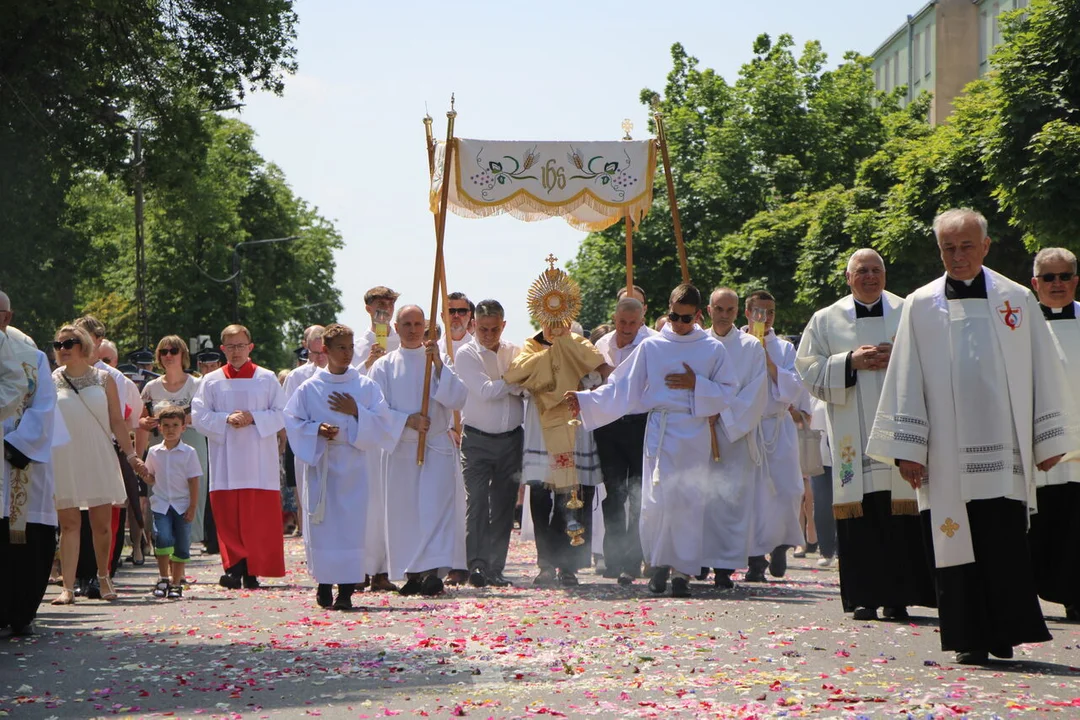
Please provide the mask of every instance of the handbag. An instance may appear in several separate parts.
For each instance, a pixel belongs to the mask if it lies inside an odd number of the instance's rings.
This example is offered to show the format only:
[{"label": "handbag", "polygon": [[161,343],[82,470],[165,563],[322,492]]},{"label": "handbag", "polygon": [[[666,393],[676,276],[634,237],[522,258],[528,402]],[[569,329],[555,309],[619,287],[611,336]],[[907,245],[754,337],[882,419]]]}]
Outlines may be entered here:
[{"label": "handbag", "polygon": [[824,467],[820,444],[821,430],[814,430],[804,427],[798,427],[800,468],[802,475],[806,477],[813,477],[824,473]]},{"label": "handbag", "polygon": [[138,477],[118,443],[113,437],[113,433],[106,428],[85,402],[80,393],[65,372],[60,372],[68,386],[72,389],[105,434],[107,438],[112,444],[118,460],[127,498],[129,511],[136,522],[140,527],[144,527],[139,491]]}]

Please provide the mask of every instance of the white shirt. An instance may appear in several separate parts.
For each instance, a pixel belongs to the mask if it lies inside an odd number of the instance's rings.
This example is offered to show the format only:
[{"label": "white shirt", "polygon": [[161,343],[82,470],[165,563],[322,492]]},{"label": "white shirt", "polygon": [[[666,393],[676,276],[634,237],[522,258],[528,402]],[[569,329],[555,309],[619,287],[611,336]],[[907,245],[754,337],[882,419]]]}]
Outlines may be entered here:
[{"label": "white shirt", "polygon": [[460,351],[467,345],[473,341],[473,335],[467,332],[460,340],[452,340],[452,347],[455,360]]},{"label": "white shirt", "polygon": [[119,370],[99,360],[93,367],[106,371],[114,380],[118,394],[118,398],[121,404],[121,412],[125,423],[131,431],[138,429],[138,422],[141,414],[142,396],[138,386]]},{"label": "white shirt", "polygon": [[635,350],[642,340],[657,333],[646,325],[642,325],[633,340],[626,347],[619,348],[615,342],[616,332],[609,333],[598,339],[595,347],[609,365],[617,368]]},{"label": "white shirt", "polygon": [[302,383],[313,376],[320,368],[317,363],[310,361],[290,371],[287,376],[283,384],[283,389],[285,394],[286,400],[290,399]]},{"label": "white shirt", "polygon": [[150,500],[151,511],[165,515],[171,506],[179,515],[187,511],[191,502],[189,479],[203,475],[197,452],[190,446],[181,441],[171,450],[166,448],[164,442],[151,447],[147,453],[146,466],[155,477],[155,482]]},{"label": "white shirt", "polygon": [[520,388],[501,379],[513,359],[521,351],[518,347],[505,341],[500,341],[499,350],[495,353],[474,340],[462,348],[455,362],[455,371],[468,390],[468,398],[463,409],[463,423],[483,432],[494,433],[508,432],[522,425],[524,414],[523,401]]}]

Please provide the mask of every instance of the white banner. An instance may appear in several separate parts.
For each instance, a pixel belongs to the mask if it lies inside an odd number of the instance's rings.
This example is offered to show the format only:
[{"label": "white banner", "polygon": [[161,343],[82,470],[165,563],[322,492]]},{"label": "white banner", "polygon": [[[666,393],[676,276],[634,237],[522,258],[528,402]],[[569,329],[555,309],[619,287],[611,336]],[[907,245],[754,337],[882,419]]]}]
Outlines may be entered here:
[{"label": "white banner", "polygon": [[[655,173],[655,146],[654,141],[554,142],[490,141],[456,138],[453,155],[454,173],[449,192],[449,209],[460,216],[474,218],[507,213],[527,222],[562,216],[573,227],[586,231],[602,230],[629,216],[637,224],[651,208],[653,180]],[[430,200],[432,212],[438,211],[444,172],[445,143],[439,143],[436,153],[436,168],[431,187]]]}]

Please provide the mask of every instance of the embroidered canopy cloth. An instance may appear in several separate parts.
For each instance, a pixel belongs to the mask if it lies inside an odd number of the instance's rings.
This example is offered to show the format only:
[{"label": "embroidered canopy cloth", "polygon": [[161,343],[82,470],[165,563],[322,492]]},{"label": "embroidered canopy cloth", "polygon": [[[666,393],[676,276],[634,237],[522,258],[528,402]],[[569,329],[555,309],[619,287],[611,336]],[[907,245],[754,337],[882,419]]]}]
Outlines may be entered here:
[{"label": "embroidered canopy cloth", "polygon": [[[455,138],[452,180],[449,192],[449,209],[460,217],[477,218],[506,213],[527,222],[562,216],[573,227],[586,231],[597,231],[609,227],[629,215],[634,222],[640,221],[651,207],[655,161],[654,141],[555,142],[493,141]],[[444,174],[446,143],[439,143],[436,152],[436,167],[431,186],[430,199],[432,213],[438,211]]]}]

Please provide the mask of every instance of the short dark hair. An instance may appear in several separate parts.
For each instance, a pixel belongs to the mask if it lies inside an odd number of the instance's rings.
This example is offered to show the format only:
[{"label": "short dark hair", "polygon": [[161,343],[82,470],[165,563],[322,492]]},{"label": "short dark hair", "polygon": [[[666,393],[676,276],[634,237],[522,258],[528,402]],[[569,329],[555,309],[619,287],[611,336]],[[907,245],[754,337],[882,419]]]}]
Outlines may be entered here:
[{"label": "short dark hair", "polygon": [[684,283],[677,286],[671,293],[669,300],[670,305],[680,304],[691,305],[698,309],[702,308],[702,300],[700,291],[693,285],[689,283]]},{"label": "short dark hair", "polygon": [[476,304],[474,315],[477,317],[495,317],[504,318],[505,314],[503,306],[497,301],[493,299],[485,299]]},{"label": "short dark hair", "polygon": [[749,293],[746,298],[746,302],[757,299],[776,302],[774,296],[768,291],[764,289],[758,289]]},{"label": "short dark hair", "polygon": [[396,302],[400,294],[385,286],[375,286],[367,291],[364,296],[365,305],[370,305],[375,299],[387,299]]},{"label": "short dark hair", "polygon": [[160,421],[166,419],[177,419],[183,424],[186,420],[186,413],[184,409],[175,405],[167,405],[156,413],[156,418]]},{"label": "short dark hair", "polygon": [[347,326],[337,323],[332,323],[325,328],[322,336],[322,340],[324,347],[329,347],[330,343],[340,337],[354,337],[355,335],[353,330]]},{"label": "short dark hair", "polygon": [[455,300],[464,301],[468,304],[470,316],[474,316],[476,305],[462,292],[456,291],[448,294],[447,300]]}]

